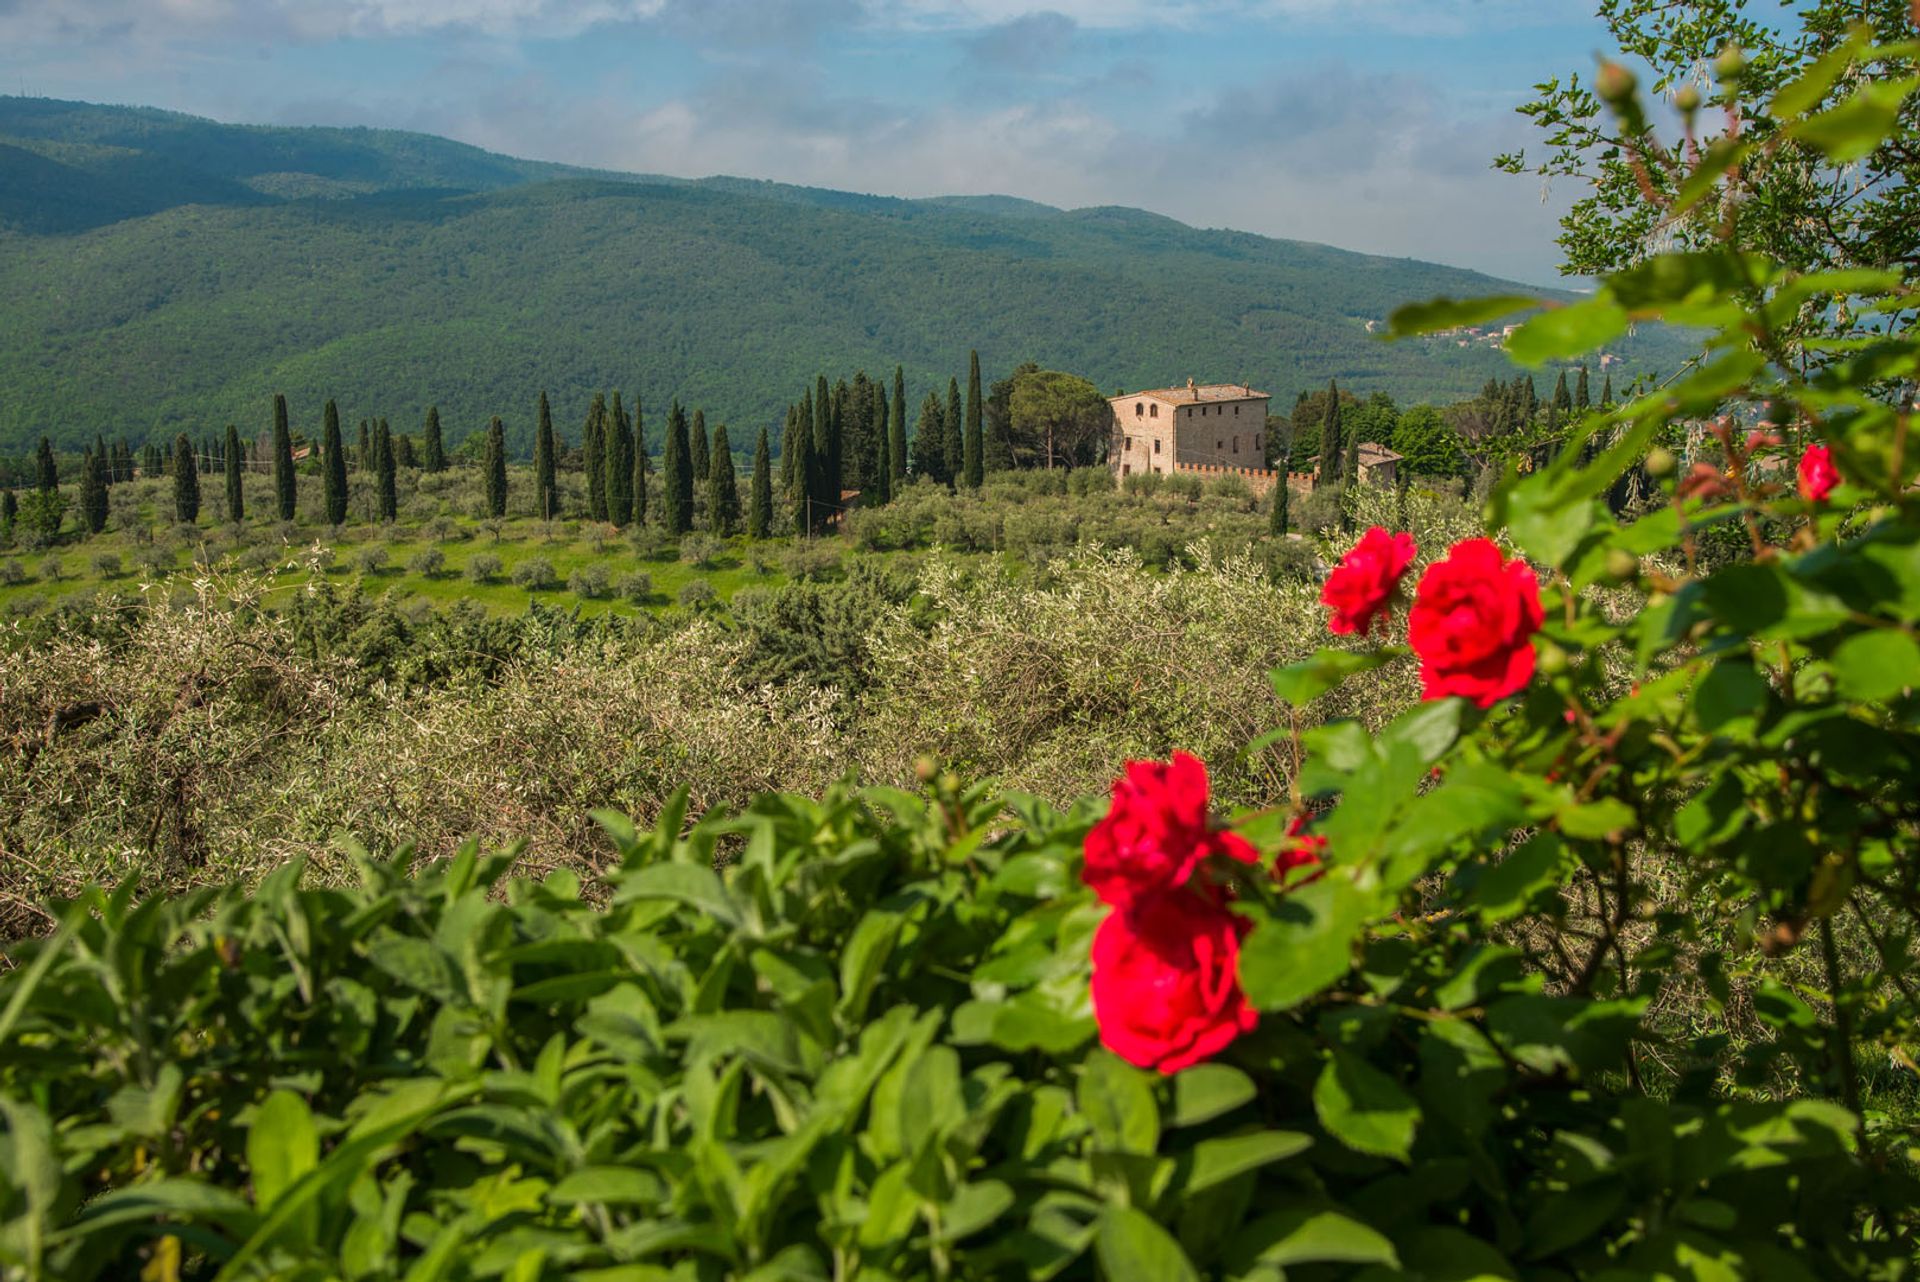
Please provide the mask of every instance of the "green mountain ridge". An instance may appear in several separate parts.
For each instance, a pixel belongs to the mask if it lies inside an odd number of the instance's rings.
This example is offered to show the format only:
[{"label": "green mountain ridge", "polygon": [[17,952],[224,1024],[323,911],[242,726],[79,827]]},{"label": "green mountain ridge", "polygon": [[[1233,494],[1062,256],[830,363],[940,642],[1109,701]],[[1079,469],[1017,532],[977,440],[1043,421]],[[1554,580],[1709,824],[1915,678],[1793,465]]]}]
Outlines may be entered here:
[{"label": "green mountain ridge", "polygon": [[[264,425],[272,393],[288,394],[297,427],[311,430],[325,398],[337,398],[346,421],[380,415],[407,431],[437,402],[452,443],[500,413],[517,453],[530,449],[534,404],[543,386],[571,439],[596,388],[642,397],[655,438],[672,396],[742,430],[773,426],[812,376],[908,370],[911,419],[923,394],[963,370],[971,347],[994,378],[1024,359],[1078,372],[1111,389],[1186,379],[1250,381],[1274,393],[1278,409],[1327,379],[1409,400],[1462,395],[1514,370],[1499,350],[1442,343],[1381,344],[1363,326],[1411,298],[1513,291],[1513,284],[1460,269],[1230,231],[1199,230],[1154,213],[1115,207],[1062,210],[1002,195],[899,199],[744,179],[609,174],[501,156],[441,138],[389,130],[232,126],[162,111],[0,97],[0,403],[0,449],[19,450],[45,433],[67,447],[104,435],[135,440]],[[1674,368],[1683,344],[1655,332],[1621,346],[1630,368]]]}]

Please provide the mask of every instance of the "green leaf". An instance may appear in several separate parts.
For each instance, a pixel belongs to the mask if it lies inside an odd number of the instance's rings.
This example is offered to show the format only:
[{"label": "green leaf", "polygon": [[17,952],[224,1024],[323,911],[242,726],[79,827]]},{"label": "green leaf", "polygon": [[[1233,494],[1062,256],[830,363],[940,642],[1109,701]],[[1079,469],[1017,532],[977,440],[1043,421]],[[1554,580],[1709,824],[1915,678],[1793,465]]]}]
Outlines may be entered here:
[{"label": "green leaf", "polygon": [[256,1205],[263,1211],[269,1209],[294,1182],[318,1165],[319,1153],[318,1132],[310,1109],[301,1097],[286,1089],[272,1092],[255,1111],[246,1142],[247,1159],[251,1174]]},{"label": "green leaf", "polygon": [[1598,295],[1586,301],[1546,311],[1525,323],[1508,338],[1507,351],[1513,360],[1525,366],[1537,367],[1549,360],[1568,358],[1595,350],[1624,333],[1630,321],[1627,311],[1618,304],[1610,291],[1603,289]]},{"label": "green leaf", "polygon": [[1296,889],[1270,911],[1249,907],[1240,909],[1256,923],[1241,945],[1238,977],[1249,1001],[1262,1011],[1289,1010],[1345,977],[1351,969],[1355,945],[1362,933],[1374,903],[1337,870]]},{"label": "green leaf", "polygon": [[883,969],[898,939],[903,920],[899,913],[873,909],[864,915],[847,941],[841,955],[839,980],[840,988],[839,1012],[843,1019],[853,1023],[863,1019]]},{"label": "green leaf", "polygon": [[1828,110],[1789,126],[1787,133],[1823,152],[1830,163],[1847,164],[1869,157],[1899,126],[1900,114],[1905,101],[1920,85],[1920,77],[1869,81],[1845,101]]},{"label": "green leaf", "polygon": [[1152,1154],[1158,1145],[1160,1121],[1149,1074],[1129,1064],[1103,1048],[1088,1055],[1075,1094],[1079,1109],[1089,1122],[1096,1144],[1107,1151]]},{"label": "green leaf", "polygon": [[1177,1241],[1149,1217],[1134,1208],[1117,1204],[1108,1206],[1102,1213],[1095,1241],[1095,1250],[1105,1278],[1110,1282],[1199,1282],[1199,1275]]},{"label": "green leaf", "polygon": [[962,1185],[947,1202],[940,1207],[936,1241],[951,1243],[976,1233],[996,1222],[1015,1202],[1015,1195],[1009,1186],[999,1180],[986,1180]]},{"label": "green leaf", "polygon": [[1636,814],[1628,804],[1618,798],[1603,798],[1592,803],[1569,805],[1558,810],[1554,818],[1562,834],[1571,838],[1589,840],[1605,840],[1616,834],[1634,831]]},{"label": "green leaf", "polygon": [[1173,1114],[1167,1125],[1171,1128],[1187,1127],[1211,1120],[1241,1106],[1257,1096],[1257,1087],[1246,1074],[1228,1064],[1197,1064],[1178,1073],[1173,1079],[1174,1101]]},{"label": "green leaf", "polygon": [[1269,1130],[1202,1141],[1180,1159],[1174,1185],[1186,1196],[1195,1195],[1242,1174],[1302,1153],[1312,1146],[1312,1137],[1300,1133]]},{"label": "green leaf", "polygon": [[1293,707],[1304,708],[1317,698],[1338,686],[1351,676],[1378,668],[1401,652],[1397,649],[1384,648],[1363,653],[1322,648],[1305,661],[1273,670],[1269,678],[1278,697]]},{"label": "green leaf", "polygon": [[1407,1160],[1420,1119],[1420,1107],[1396,1081],[1357,1057],[1336,1049],[1318,1078],[1313,1094],[1316,1112],[1323,1126],[1339,1141],[1358,1152]]},{"label": "green leaf", "polygon": [[1296,1207],[1265,1215],[1242,1230],[1228,1246],[1227,1259],[1241,1273],[1259,1264],[1280,1268],[1298,1264],[1333,1263],[1370,1264],[1399,1268],[1399,1258],[1392,1243],[1378,1231],[1342,1211],[1330,1208]]},{"label": "green leaf", "polygon": [[1516,543],[1533,559],[1556,568],[1565,566],[1581,542],[1596,527],[1597,505],[1592,501],[1567,498],[1550,485],[1552,474],[1542,473],[1517,486],[1506,501],[1506,528]]},{"label": "green leaf", "polygon": [[1851,636],[1836,647],[1830,659],[1839,691],[1846,698],[1866,702],[1884,701],[1910,689],[1920,688],[1920,646],[1909,633],[1893,629],[1874,629]]},{"label": "green leaf", "polygon": [[1571,861],[1562,842],[1553,833],[1541,832],[1536,834],[1517,849],[1481,872],[1466,898],[1488,922],[1506,921],[1520,914],[1537,895],[1548,888],[1560,884]]},{"label": "green leaf", "polygon": [[547,1200],[560,1205],[582,1204],[657,1206],[666,1197],[667,1189],[660,1177],[646,1169],[627,1166],[592,1166],[580,1168],[566,1175],[547,1192]]},{"label": "green leaf", "polygon": [[1505,295],[1460,300],[1444,297],[1403,305],[1390,314],[1384,337],[1397,338],[1415,336],[1439,330],[1478,325],[1538,306],[1538,299],[1523,296]]},{"label": "green leaf", "polygon": [[616,903],[655,899],[675,901],[687,905],[733,929],[738,929],[742,923],[740,909],[716,872],[712,868],[686,863],[658,863],[643,867],[625,876],[615,897]]}]

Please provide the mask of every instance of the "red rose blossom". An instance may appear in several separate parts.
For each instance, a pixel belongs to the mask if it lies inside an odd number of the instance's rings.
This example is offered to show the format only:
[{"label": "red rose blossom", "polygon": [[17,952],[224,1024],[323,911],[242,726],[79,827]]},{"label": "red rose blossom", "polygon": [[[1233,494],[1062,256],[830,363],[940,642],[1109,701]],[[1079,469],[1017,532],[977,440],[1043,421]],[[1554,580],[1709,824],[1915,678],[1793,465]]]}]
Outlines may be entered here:
[{"label": "red rose blossom", "polygon": [[1170,1075],[1212,1056],[1257,1024],[1257,1014],[1246,1002],[1236,976],[1240,942],[1251,923],[1230,913],[1219,900],[1189,891],[1146,896],[1129,909],[1114,909],[1100,925],[1093,939],[1091,995],[1103,1045],[1131,1063]]},{"label": "red rose blossom", "polygon": [[1325,582],[1320,601],[1334,611],[1328,627],[1336,636],[1356,633],[1366,637],[1374,620],[1388,613],[1397,585],[1417,553],[1416,543],[1408,533],[1390,534],[1381,526],[1372,526],[1343,558]]},{"label": "red rose blossom", "polygon": [[1296,815],[1289,824],[1287,834],[1290,843],[1279,851],[1273,870],[1274,879],[1284,882],[1295,868],[1318,866],[1322,862],[1321,855],[1327,844],[1326,838],[1306,832],[1306,816]]},{"label": "red rose blossom", "polygon": [[1485,708],[1523,688],[1534,672],[1536,658],[1530,639],[1543,623],[1543,613],[1536,576],[1521,558],[1505,561],[1497,545],[1483,537],[1456,543],[1444,559],[1429,566],[1418,585],[1409,617],[1409,640],[1421,663],[1424,699],[1432,700],[1458,694]]},{"label": "red rose blossom", "polygon": [[1840,477],[1832,462],[1830,448],[1823,444],[1814,444],[1807,447],[1798,464],[1798,491],[1802,498],[1815,502],[1825,501],[1839,483]]},{"label": "red rose blossom", "polygon": [[1114,783],[1111,810],[1085,837],[1083,879],[1101,899],[1123,909],[1141,897],[1185,885],[1201,862],[1215,853],[1250,864],[1258,861],[1258,854],[1246,841],[1230,833],[1214,831],[1208,817],[1208,780],[1204,764],[1189,754],[1176,752],[1169,763],[1135,761],[1127,763],[1124,776]]}]

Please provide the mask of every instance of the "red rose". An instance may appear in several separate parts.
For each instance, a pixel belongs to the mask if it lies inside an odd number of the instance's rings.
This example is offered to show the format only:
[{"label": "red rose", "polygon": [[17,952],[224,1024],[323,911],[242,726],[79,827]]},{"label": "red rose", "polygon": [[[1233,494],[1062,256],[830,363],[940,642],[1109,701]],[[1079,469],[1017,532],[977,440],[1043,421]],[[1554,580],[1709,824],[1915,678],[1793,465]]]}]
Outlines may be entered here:
[{"label": "red rose", "polygon": [[1491,540],[1477,537],[1454,545],[1445,559],[1429,566],[1419,583],[1409,618],[1409,640],[1421,663],[1424,698],[1431,700],[1459,694],[1484,708],[1522,689],[1533,674],[1536,659],[1530,640],[1544,619],[1536,576],[1521,558],[1505,562],[1499,549]]},{"label": "red rose", "polygon": [[1206,1059],[1255,1026],[1258,1014],[1247,1005],[1236,976],[1240,942],[1251,923],[1232,914],[1217,900],[1186,891],[1146,897],[1130,909],[1114,909],[1100,925],[1093,940],[1091,995],[1103,1045],[1133,1064],[1171,1074]]},{"label": "red rose", "polygon": [[1186,885],[1199,863],[1215,853],[1253,864],[1259,855],[1248,843],[1233,834],[1213,831],[1208,818],[1208,780],[1204,764],[1187,753],[1175,752],[1170,763],[1129,761],[1123,777],[1114,783],[1111,810],[1085,837],[1083,879],[1101,899],[1122,909],[1144,896]]},{"label": "red rose", "polygon": [[1825,501],[1839,483],[1840,477],[1832,462],[1830,450],[1823,444],[1814,444],[1807,447],[1798,463],[1798,491],[1802,498],[1815,502]]},{"label": "red rose", "polygon": [[1374,620],[1388,612],[1397,584],[1416,555],[1417,547],[1410,534],[1389,534],[1383,527],[1373,526],[1341,560],[1324,584],[1320,602],[1335,611],[1328,625],[1334,635],[1357,634],[1367,636]]},{"label": "red rose", "polygon": [[1325,837],[1307,833],[1305,816],[1296,815],[1289,824],[1287,835],[1291,842],[1278,853],[1273,871],[1275,879],[1284,882],[1295,868],[1318,866],[1322,862],[1321,855],[1327,844]]}]

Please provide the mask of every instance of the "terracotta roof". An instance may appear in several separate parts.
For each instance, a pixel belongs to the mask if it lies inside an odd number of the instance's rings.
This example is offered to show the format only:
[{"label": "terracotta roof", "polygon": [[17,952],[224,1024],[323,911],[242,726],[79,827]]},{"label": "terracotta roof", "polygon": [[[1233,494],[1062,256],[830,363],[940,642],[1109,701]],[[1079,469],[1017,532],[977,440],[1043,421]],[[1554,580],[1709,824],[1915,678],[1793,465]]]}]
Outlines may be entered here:
[{"label": "terracotta roof", "polygon": [[1402,459],[1404,456],[1388,448],[1372,442],[1365,442],[1359,445],[1358,454],[1362,462],[1373,462],[1396,461]]},{"label": "terracotta roof", "polygon": [[1256,390],[1245,384],[1209,384],[1192,387],[1178,387],[1144,390],[1109,399],[1115,401],[1140,398],[1151,398],[1165,402],[1177,404],[1207,403],[1256,399],[1270,399],[1268,393]]}]

